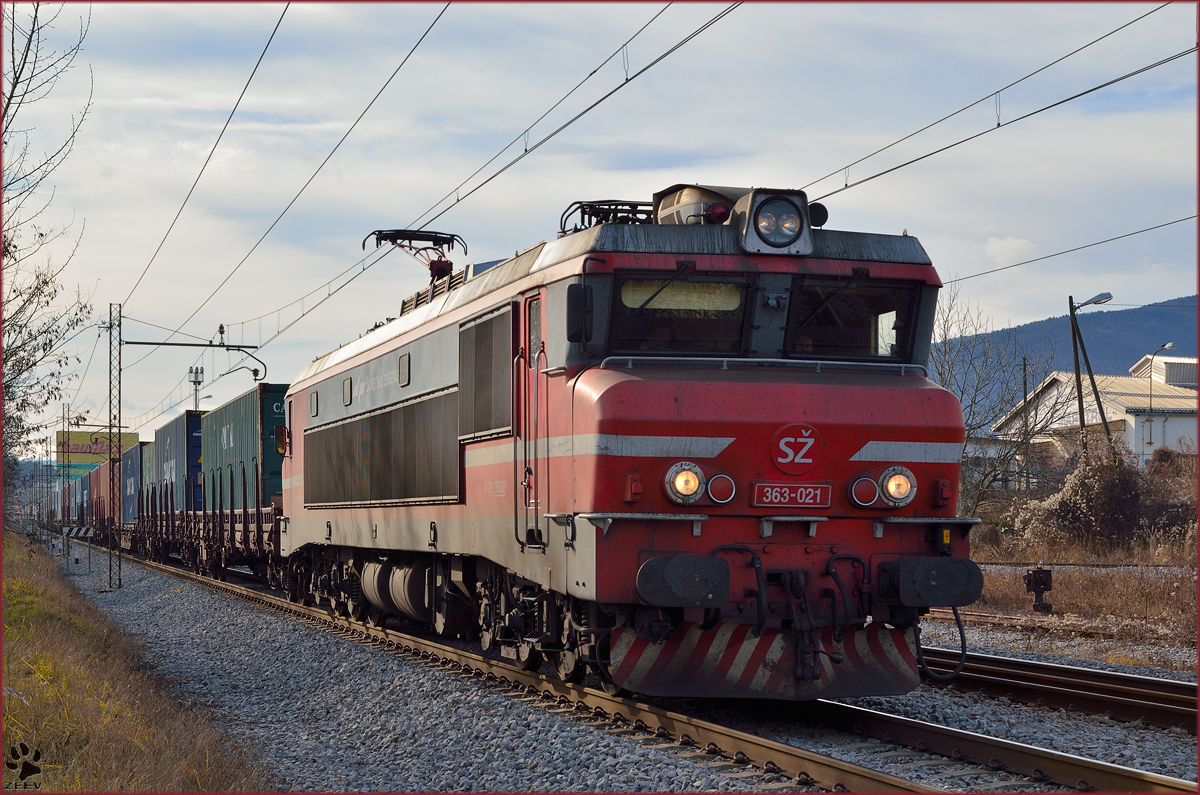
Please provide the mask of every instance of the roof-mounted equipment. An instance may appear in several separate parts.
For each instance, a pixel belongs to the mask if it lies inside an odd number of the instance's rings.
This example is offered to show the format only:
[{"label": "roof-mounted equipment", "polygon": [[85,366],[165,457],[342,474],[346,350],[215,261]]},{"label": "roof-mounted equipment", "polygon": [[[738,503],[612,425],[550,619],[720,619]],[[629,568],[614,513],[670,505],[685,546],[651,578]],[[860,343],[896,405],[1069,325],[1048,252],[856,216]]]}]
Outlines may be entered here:
[{"label": "roof-mounted equipment", "polygon": [[716,186],[686,185],[677,185],[654,195],[654,211],[655,223],[662,225],[721,225],[726,223],[737,200],[747,193],[747,189]]},{"label": "roof-mounted equipment", "polygon": [[431,283],[450,275],[453,269],[453,263],[446,258],[445,250],[453,250],[455,243],[460,244],[465,254],[468,247],[459,235],[417,230],[377,230],[367,235],[362,244],[364,251],[367,240],[374,236],[377,248],[385,243],[391,243],[427,266],[431,275]]},{"label": "roof-mounted equipment", "polygon": [[812,252],[811,228],[824,226],[829,217],[825,206],[815,203],[809,205],[804,191],[679,184],[654,194],[653,211],[654,223],[661,225],[724,225],[737,227],[742,248],[748,253],[806,255]]},{"label": "roof-mounted equipment", "polygon": [[[610,223],[623,224],[652,224],[652,204],[648,202],[613,200],[581,201],[572,203],[563,213],[560,220],[560,237],[600,224]],[[577,222],[568,230],[568,224],[576,213],[579,216]]]}]

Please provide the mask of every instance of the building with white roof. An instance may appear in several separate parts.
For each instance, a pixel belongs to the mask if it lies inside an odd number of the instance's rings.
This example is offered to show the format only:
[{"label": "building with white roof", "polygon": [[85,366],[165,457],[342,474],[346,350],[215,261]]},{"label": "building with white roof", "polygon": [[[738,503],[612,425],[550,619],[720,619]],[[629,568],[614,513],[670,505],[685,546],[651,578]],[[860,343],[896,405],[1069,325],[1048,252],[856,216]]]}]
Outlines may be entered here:
[{"label": "building with white roof", "polygon": [[[1095,375],[1095,383],[1113,439],[1122,438],[1125,447],[1139,465],[1144,465],[1156,448],[1164,446],[1195,451],[1197,438],[1197,358],[1155,356],[1151,367],[1151,357],[1146,355],[1130,369],[1130,376]],[[1025,412],[1036,415],[1054,411],[1060,416],[1050,425],[1050,432],[1030,441],[1041,446],[1052,444],[1063,458],[1077,450],[1080,426],[1075,376],[1073,372],[1054,371],[1026,399],[1015,406],[993,427],[993,432],[1002,438],[1016,439],[1021,437]],[[1085,422],[1090,438],[1104,438],[1101,418],[1087,373],[1081,373]],[[1071,409],[1063,411],[1066,403]]]}]

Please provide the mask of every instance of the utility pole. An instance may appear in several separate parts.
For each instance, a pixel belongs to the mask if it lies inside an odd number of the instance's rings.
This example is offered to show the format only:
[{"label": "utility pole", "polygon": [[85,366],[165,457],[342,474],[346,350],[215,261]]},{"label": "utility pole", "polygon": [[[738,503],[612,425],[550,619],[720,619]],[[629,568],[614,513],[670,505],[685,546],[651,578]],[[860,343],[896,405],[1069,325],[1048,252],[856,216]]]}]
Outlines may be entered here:
[{"label": "utility pole", "polygon": [[1083,458],[1086,459],[1086,435],[1081,378],[1078,355],[1082,352],[1096,404],[1108,441],[1111,457],[1116,461],[1117,455],[1103,406],[1076,317],[1077,310],[1089,305],[1106,303],[1112,300],[1111,293],[1102,293],[1077,305],[1073,302],[1073,297],[1069,295],[1069,307],[1076,383],[1080,421],[1080,430]]},{"label": "utility pole", "polygon": [[115,588],[122,588],[121,565],[121,527],[115,519],[114,506],[120,505],[121,493],[120,469],[121,465],[121,330],[122,304],[110,303],[109,330],[109,421],[108,426],[109,448],[109,481],[108,485],[109,507],[106,523],[108,527],[109,545],[108,555],[109,573],[109,589],[114,589],[113,545],[117,548],[115,575]]},{"label": "utility pole", "polygon": [[1069,296],[1069,309],[1072,345],[1073,350],[1074,370],[1080,428],[1081,462],[1087,460],[1087,438],[1079,358],[1078,331],[1075,319],[1075,313],[1076,307],[1073,301],[1073,296]]},{"label": "utility pole", "polygon": [[63,428],[59,453],[61,473],[63,482],[63,490],[65,505],[63,520],[59,528],[64,556],[69,552],[67,537],[67,522],[74,508],[71,491],[70,464],[70,419],[69,415],[70,409],[69,403],[63,403]]}]

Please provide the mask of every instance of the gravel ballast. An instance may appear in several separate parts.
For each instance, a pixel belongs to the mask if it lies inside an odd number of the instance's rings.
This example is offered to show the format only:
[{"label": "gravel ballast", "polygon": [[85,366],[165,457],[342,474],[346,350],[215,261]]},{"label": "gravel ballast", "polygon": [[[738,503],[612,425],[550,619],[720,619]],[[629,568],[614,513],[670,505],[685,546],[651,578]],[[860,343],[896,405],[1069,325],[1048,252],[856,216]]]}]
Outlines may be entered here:
[{"label": "gravel ballast", "polygon": [[754,786],[720,776],[691,763],[524,704],[446,672],[428,668],[377,649],[366,647],[134,564],[123,566],[123,588],[109,593],[106,557],[93,555],[93,574],[84,563],[69,566],[75,585],[145,647],[145,661],[177,686],[179,696],[211,710],[226,726],[232,739],[287,789],[302,791],[750,791]]},{"label": "gravel ballast", "polygon": [[[754,789],[752,784],[722,777],[699,766],[516,701],[450,673],[426,668],[381,650],[369,648],[133,564],[124,566],[124,589],[106,594],[107,570],[103,557],[89,577],[85,565],[70,567],[77,586],[145,646],[147,662],[175,682],[181,696],[208,708],[227,726],[232,739],[289,789],[309,791],[336,790],[676,791],[699,790],[741,791]],[[869,708],[1195,781],[1197,738],[1187,733],[1119,723],[1106,718],[1018,705],[999,699],[924,686],[908,696],[846,700]],[[849,758],[810,730],[778,724],[746,723],[736,727],[804,748]],[[971,650],[1087,665],[1071,657],[1006,650],[1004,634],[972,629],[967,636]],[[958,637],[952,625],[930,624],[924,631],[926,644],[956,648]],[[1185,677],[1182,672],[1092,663],[1143,675]]]}]

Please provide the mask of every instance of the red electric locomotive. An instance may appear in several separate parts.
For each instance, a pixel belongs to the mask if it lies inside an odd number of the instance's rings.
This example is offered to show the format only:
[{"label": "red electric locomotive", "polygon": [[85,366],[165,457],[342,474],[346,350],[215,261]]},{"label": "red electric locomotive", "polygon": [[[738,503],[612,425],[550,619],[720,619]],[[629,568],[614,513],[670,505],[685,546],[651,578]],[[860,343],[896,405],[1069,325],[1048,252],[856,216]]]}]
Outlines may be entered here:
[{"label": "red electric locomotive", "polygon": [[647,694],[804,699],[907,692],[919,683],[915,626],[928,607],[969,605],[981,594],[982,574],[967,557],[970,520],[954,517],[965,426],[957,399],[928,380],[925,371],[940,280],[914,237],[823,230],[826,212],[798,191],[676,185],[643,202],[577,202],[564,214],[560,236],[504,260],[453,272],[445,257],[458,237],[403,229],[372,233],[423,257],[435,276],[429,287],[403,303],[399,318],[312,362],[287,393],[287,426],[276,431],[284,459],[280,580],[296,599],[326,599],[336,611],[378,624],[391,613],[431,624],[439,633],[471,636],[533,670],[548,659],[559,677],[576,681],[590,668],[609,686]]}]

